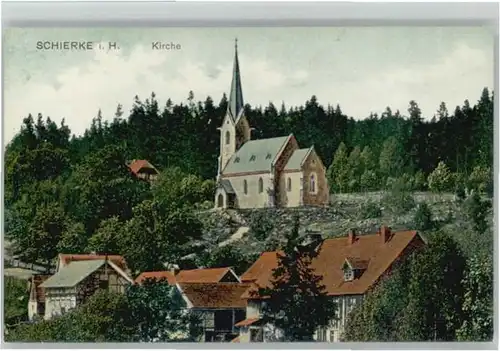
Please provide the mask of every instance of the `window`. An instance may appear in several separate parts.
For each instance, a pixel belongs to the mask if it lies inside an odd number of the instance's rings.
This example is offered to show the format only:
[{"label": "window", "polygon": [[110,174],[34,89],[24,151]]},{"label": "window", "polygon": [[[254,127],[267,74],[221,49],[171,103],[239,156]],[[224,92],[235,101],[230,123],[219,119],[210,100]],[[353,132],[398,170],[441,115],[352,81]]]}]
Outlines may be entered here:
[{"label": "window", "polygon": [[236,157],[234,161],[234,163],[239,163],[240,159],[239,157]]},{"label": "window", "polygon": [[261,178],[259,178],[259,185],[258,183],[259,189],[259,193],[262,193],[263,191],[263,179]]},{"label": "window", "polygon": [[228,131],[226,131],[225,138],[225,143],[227,146],[230,142],[230,132]]},{"label": "window", "polygon": [[250,161],[255,161],[256,157],[257,156],[253,155],[250,157]]},{"label": "window", "polygon": [[317,341],[320,342],[326,342],[327,340],[327,332],[326,328],[320,328],[317,332]]},{"label": "window", "polygon": [[316,193],[316,179],[315,174],[312,174],[310,177],[310,192],[312,193]]},{"label": "window", "polygon": [[290,192],[292,187],[291,180],[291,178],[287,178],[287,191]]},{"label": "window", "polygon": [[266,156],[266,159],[271,159],[271,155],[269,152]]},{"label": "window", "polygon": [[345,269],[344,270],[344,280],[347,281],[352,281],[354,278],[354,273],[352,269],[351,268],[347,268]]},{"label": "window", "polygon": [[248,187],[247,180],[244,180],[243,183],[243,188],[244,194],[248,194]]}]

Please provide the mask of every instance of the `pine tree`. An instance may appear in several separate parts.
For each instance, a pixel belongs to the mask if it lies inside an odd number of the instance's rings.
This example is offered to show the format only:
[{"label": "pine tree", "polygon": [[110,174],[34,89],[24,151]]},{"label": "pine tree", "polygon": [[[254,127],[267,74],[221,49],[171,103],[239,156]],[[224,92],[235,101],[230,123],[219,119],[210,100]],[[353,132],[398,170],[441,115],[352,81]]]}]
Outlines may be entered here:
[{"label": "pine tree", "polygon": [[283,332],[285,341],[311,341],[317,328],[329,325],[335,313],[337,307],[333,300],[327,295],[325,286],[321,284],[322,276],[316,275],[311,265],[312,261],[317,254],[314,247],[301,245],[299,234],[299,220],[296,215],[293,227],[287,236],[287,241],[282,253],[278,254],[278,266],[273,271],[273,278],[271,286],[259,289],[259,297],[267,297],[265,306],[263,310],[263,322],[271,324]]}]

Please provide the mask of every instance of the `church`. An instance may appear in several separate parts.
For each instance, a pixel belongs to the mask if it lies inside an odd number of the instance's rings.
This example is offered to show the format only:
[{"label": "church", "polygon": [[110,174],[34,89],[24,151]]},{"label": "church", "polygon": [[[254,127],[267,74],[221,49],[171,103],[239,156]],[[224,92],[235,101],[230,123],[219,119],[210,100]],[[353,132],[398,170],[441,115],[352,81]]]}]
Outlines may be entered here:
[{"label": "church", "polygon": [[234,208],[246,209],[253,208],[276,207],[323,206],[329,203],[329,188],[327,183],[325,166],[313,147],[301,148],[292,133],[286,136],[255,140],[251,139],[251,128],[245,114],[237,44],[236,42],[231,87],[227,111],[220,127],[220,154],[218,158],[217,185],[215,195],[215,208]]}]

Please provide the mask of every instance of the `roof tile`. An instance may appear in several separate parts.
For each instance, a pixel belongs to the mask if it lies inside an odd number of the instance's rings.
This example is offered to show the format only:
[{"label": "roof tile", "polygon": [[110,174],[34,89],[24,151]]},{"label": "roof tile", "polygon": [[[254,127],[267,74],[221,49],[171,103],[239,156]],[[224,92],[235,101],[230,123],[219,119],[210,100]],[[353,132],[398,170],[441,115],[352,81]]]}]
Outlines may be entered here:
[{"label": "roof tile", "polygon": [[249,284],[237,283],[179,283],[179,286],[184,294],[192,304],[194,308],[246,308],[246,300],[242,299],[242,295],[250,286]]},{"label": "roof tile", "polygon": [[130,170],[135,174],[139,173],[140,170],[144,168],[150,169],[155,171],[156,173],[158,172],[156,169],[149,161],[145,160],[133,160],[129,165]]},{"label": "roof tile", "polygon": [[[392,234],[388,241],[383,243],[380,234],[360,235],[353,244],[349,244],[347,238],[343,237],[324,240],[319,249],[319,253],[312,263],[312,267],[316,273],[323,276],[322,284],[326,286],[328,294],[332,295],[363,294],[389,269],[392,264],[410,244],[414,240],[417,244],[424,243],[416,231],[400,231]],[[252,291],[259,287],[269,286],[272,279],[273,269],[278,266],[277,252],[264,252],[258,259],[240,278],[242,282],[251,282],[255,285],[242,296],[250,299]],[[341,267],[347,258],[367,267],[360,277],[349,282],[345,282]]]}]

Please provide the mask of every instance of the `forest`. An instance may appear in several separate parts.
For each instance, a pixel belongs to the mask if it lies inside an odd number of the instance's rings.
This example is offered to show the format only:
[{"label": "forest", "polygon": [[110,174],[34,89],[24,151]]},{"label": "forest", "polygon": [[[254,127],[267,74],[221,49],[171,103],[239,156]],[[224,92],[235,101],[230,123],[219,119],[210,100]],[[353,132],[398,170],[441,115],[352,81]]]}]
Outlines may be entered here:
[{"label": "forest", "polygon": [[[5,152],[5,237],[13,246],[13,253],[25,262],[35,262],[49,265],[60,252],[69,253],[92,252],[124,255],[133,272],[164,269],[166,263],[177,263],[182,256],[201,251],[198,242],[202,235],[203,224],[197,216],[197,211],[212,207],[220,139],[218,130],[227,108],[228,101],[225,94],[217,105],[209,96],[203,102],[195,100],[194,93],[190,91],[186,102],[175,104],[170,100],[161,108],[154,93],[144,101],[136,96],[131,111],[127,113],[118,105],[114,116],[102,116],[100,110],[83,135],[75,136],[63,119],[59,124],[42,114],[25,116],[19,132],[8,145]],[[470,192],[492,198],[493,190],[493,94],[486,87],[473,103],[467,101],[450,111],[443,101],[432,116],[423,116],[416,100],[409,102],[407,111],[394,111],[388,106],[382,115],[348,117],[339,106],[322,106],[314,95],[300,107],[275,106],[271,102],[267,107],[245,105],[245,113],[254,129],[252,139],[281,136],[293,133],[300,145],[313,145],[325,164],[332,194],[394,189],[395,184],[409,191],[451,192],[464,199]],[[161,172],[159,180],[152,185],[134,178],[126,164],[132,159],[147,159]],[[486,207],[479,198],[471,205],[477,235],[489,233]],[[227,261],[220,252],[211,257],[204,256],[204,266],[215,266]],[[347,336],[354,340],[370,336],[353,334]],[[362,321],[362,314],[350,323]]]}]

